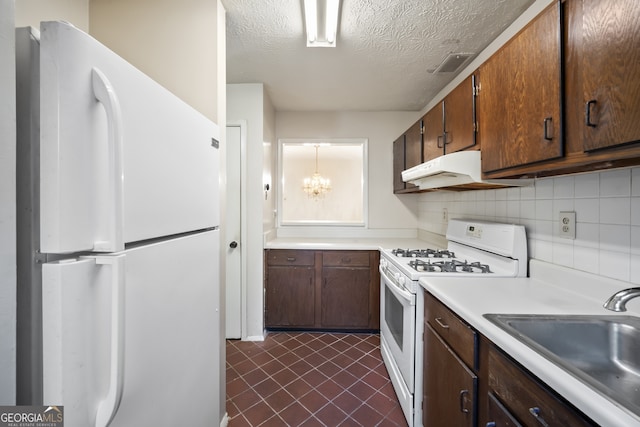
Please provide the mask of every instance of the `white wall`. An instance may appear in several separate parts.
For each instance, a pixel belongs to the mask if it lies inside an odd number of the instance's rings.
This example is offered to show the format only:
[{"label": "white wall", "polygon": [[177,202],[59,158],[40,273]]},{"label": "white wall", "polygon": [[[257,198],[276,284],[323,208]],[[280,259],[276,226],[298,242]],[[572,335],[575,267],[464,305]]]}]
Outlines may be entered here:
[{"label": "white wall", "polygon": [[246,176],[244,176],[246,192],[245,196],[246,204],[242,209],[246,213],[247,223],[246,230],[242,230],[246,247],[247,258],[242,262],[246,279],[246,318],[241,339],[250,340],[262,340],[264,335],[263,272],[263,261],[264,235],[271,232],[273,226],[272,211],[274,192],[270,190],[265,201],[264,186],[266,177],[272,175],[273,161],[271,153],[275,137],[271,129],[275,128],[273,121],[273,108],[265,92],[263,84],[229,84],[227,88],[227,118],[229,122],[242,121],[247,122],[247,133],[245,165]]},{"label": "white wall", "polygon": [[[414,237],[417,226],[417,199],[413,195],[393,195],[393,141],[421,117],[418,112],[276,112],[276,134],[278,139],[287,138],[368,138],[368,228],[357,232],[361,237],[397,237],[401,236]],[[333,232],[343,236],[347,231],[344,227],[324,228],[300,227],[278,228],[278,236],[303,235],[307,237],[324,237]]]},{"label": "white wall", "polygon": [[169,90],[216,123],[219,115],[217,98],[218,70],[217,56],[225,53],[217,51],[217,2],[209,0],[185,0],[181,1],[167,0],[90,0],[90,34]]},{"label": "white wall", "polygon": [[85,32],[89,32],[89,0],[20,0],[16,2],[15,18],[16,26],[20,27],[25,26],[31,26],[39,30],[40,21],[62,20],[72,24]]},{"label": "white wall", "polygon": [[14,0],[0,0],[0,100],[0,171],[0,405],[15,405],[16,393],[16,220],[15,213],[16,209],[15,190],[16,140],[15,79]]},{"label": "white wall", "polygon": [[[640,167],[540,179],[532,187],[462,192],[432,192],[419,195],[419,228],[444,235],[447,226],[442,221],[442,209],[448,209],[449,218],[462,217],[517,223],[526,227],[530,257],[608,277],[640,284]],[[576,240],[570,240],[558,237],[560,211],[576,211]]]}]

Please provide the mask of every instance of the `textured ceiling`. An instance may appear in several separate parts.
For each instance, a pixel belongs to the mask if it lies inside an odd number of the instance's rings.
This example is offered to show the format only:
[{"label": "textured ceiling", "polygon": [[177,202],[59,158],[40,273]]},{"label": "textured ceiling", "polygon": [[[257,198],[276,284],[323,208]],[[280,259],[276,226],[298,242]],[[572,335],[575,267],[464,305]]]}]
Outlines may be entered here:
[{"label": "textured ceiling", "polygon": [[338,35],[336,48],[306,48],[301,0],[222,0],[227,12],[227,79],[229,83],[263,83],[277,111],[316,111],[339,110],[378,111],[419,111],[456,75],[452,73],[432,74],[449,53],[479,53],[531,4],[534,0],[342,0]]}]

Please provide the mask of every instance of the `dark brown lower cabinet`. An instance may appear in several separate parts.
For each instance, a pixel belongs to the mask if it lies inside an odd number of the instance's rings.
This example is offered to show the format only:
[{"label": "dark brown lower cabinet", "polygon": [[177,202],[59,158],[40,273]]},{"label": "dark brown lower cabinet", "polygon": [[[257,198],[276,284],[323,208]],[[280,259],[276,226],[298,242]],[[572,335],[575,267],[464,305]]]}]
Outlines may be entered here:
[{"label": "dark brown lower cabinet", "polygon": [[463,426],[475,426],[476,420],[476,406],[477,384],[478,378],[432,328],[427,322],[425,326],[424,380],[423,421],[424,426],[434,427]]},{"label": "dark brown lower cabinet", "polygon": [[324,267],[322,272],[321,309],[321,324],[327,328],[338,327],[368,328],[370,319],[370,271],[368,267]]},{"label": "dark brown lower cabinet", "polygon": [[313,266],[273,266],[268,268],[267,274],[269,279],[269,285],[266,292],[265,317],[265,325],[276,327],[312,327],[315,323],[315,290],[314,281],[315,271]]},{"label": "dark brown lower cabinet", "polygon": [[525,427],[555,426],[570,427],[597,426],[589,418],[511,358],[484,336],[480,334],[469,324],[431,294],[425,293],[423,383],[423,427],[475,426],[484,427]]},{"label": "dark brown lower cabinet", "polygon": [[379,330],[379,292],[380,281],[378,269],[379,251],[346,251],[336,250],[324,251],[302,250],[268,249],[265,253],[265,326],[270,329],[346,330],[363,330],[372,331]]},{"label": "dark brown lower cabinet", "polygon": [[[495,419],[490,419],[488,424],[495,421],[495,426],[503,426],[518,425],[535,427],[540,426],[593,426],[597,425],[572,406],[563,400],[534,377],[509,358],[498,349],[492,346],[489,350],[488,365],[489,406],[489,415],[493,404]],[[496,413],[495,410],[498,405],[502,407],[501,411]]]}]

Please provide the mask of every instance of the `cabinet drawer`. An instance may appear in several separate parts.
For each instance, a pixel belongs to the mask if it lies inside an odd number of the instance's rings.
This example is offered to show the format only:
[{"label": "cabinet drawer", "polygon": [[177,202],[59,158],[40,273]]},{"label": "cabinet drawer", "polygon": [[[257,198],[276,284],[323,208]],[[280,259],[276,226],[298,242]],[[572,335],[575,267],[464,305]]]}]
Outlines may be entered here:
[{"label": "cabinet drawer", "polygon": [[425,296],[425,319],[433,328],[468,366],[477,369],[477,333],[466,323],[434,297],[427,293]]},{"label": "cabinet drawer", "polygon": [[357,267],[370,265],[369,260],[369,251],[323,251],[323,266],[340,266],[347,267],[352,266]]},{"label": "cabinet drawer", "polygon": [[488,398],[488,418],[490,421],[485,425],[496,427],[522,427],[522,426],[495,396],[493,393],[489,393]]},{"label": "cabinet drawer", "polygon": [[495,348],[492,348],[489,353],[488,370],[488,379],[489,387],[513,416],[517,418],[525,426],[538,426],[542,425],[559,426],[590,426],[595,425],[578,411],[558,398],[550,391]]},{"label": "cabinet drawer", "polygon": [[266,261],[268,266],[281,265],[297,265],[314,266],[315,252],[308,250],[297,250],[275,249],[271,249],[266,252]]}]

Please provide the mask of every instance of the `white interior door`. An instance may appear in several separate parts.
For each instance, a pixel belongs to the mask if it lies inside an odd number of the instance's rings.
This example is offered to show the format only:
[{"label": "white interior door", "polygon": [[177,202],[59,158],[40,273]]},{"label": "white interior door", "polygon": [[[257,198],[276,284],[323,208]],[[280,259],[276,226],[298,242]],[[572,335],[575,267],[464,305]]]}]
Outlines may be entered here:
[{"label": "white interior door", "polygon": [[241,220],[242,216],[241,203],[241,181],[242,127],[238,125],[227,125],[227,200],[226,233],[227,248],[226,279],[226,338],[238,339],[242,337],[242,322],[243,318],[242,301],[242,283],[243,277],[242,273]]}]

